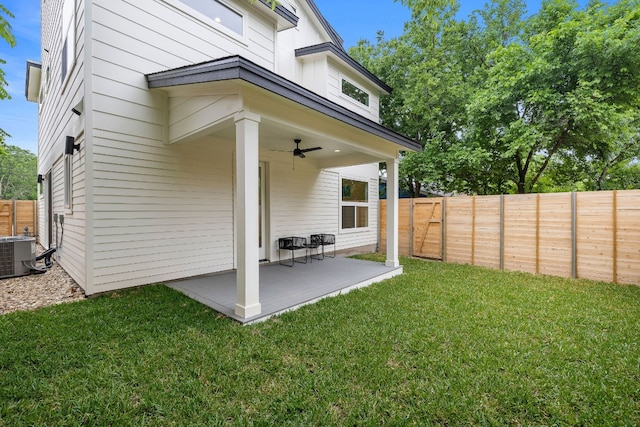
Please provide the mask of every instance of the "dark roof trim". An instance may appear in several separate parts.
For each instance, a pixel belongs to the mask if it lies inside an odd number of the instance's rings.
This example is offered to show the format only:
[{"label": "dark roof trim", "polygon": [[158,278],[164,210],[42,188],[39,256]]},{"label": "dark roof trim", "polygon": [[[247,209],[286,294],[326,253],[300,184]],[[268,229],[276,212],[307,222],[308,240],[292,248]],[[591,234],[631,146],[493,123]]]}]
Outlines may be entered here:
[{"label": "dark roof trim", "polygon": [[241,80],[257,86],[359,129],[380,137],[399,145],[407,149],[416,151],[420,149],[420,144],[406,137],[360,115],[296,84],[240,56],[234,56],[208,62],[150,74],[146,75],[149,89],[230,80]]},{"label": "dark roof trim", "polygon": [[313,54],[325,52],[330,52],[334,54],[349,65],[355,69],[372,82],[388,93],[392,93],[392,88],[383,82],[377,77],[363,66],[353,59],[343,50],[339,48],[330,42],[327,42],[298,49],[295,50],[295,56],[300,57]]},{"label": "dark roof trim", "polygon": [[334,44],[338,46],[344,50],[343,44],[343,40],[335,30],[324,17],[316,5],[313,0],[307,0],[307,3],[325,30],[329,35],[330,39],[332,40]]},{"label": "dark roof trim", "polygon": [[[274,12],[276,13],[282,18],[289,22],[293,26],[297,26],[299,18],[291,11],[279,4],[275,7]],[[271,7],[267,0],[258,0],[263,4],[271,10]]]}]

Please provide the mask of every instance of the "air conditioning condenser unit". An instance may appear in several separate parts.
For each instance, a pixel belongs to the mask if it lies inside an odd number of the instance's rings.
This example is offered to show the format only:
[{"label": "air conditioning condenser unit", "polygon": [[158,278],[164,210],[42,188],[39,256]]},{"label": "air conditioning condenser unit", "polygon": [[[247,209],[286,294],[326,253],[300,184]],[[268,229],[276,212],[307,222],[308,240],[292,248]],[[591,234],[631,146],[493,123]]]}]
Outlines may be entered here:
[{"label": "air conditioning condenser unit", "polygon": [[36,257],[35,253],[36,249],[35,237],[21,236],[10,236],[8,237],[0,237],[0,279],[5,278],[27,275],[31,273],[31,266],[35,265]]}]

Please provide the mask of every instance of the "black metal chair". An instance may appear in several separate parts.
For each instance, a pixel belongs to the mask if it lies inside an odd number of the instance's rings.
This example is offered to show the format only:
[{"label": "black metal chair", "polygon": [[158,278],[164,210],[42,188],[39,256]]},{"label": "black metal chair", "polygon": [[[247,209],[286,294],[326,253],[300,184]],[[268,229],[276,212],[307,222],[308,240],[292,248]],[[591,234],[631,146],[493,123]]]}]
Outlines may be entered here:
[{"label": "black metal chair", "polygon": [[321,254],[322,258],[317,258],[322,260],[325,256],[324,246],[333,245],[333,255],[325,255],[328,257],[335,258],[336,253],[335,242],[335,234],[315,234],[310,236],[310,240],[316,244],[316,245],[321,247]]},{"label": "black metal chair", "polygon": [[[279,263],[284,266],[293,267],[296,262],[307,264],[307,239],[304,237],[297,237],[293,236],[291,237],[278,238],[278,250]],[[281,256],[281,250],[291,250],[291,264],[286,263],[282,263]],[[295,255],[295,250],[302,250],[305,249],[304,261],[297,261]]]},{"label": "black metal chair", "polygon": [[[322,246],[321,239],[318,235],[311,235],[307,247],[309,250],[309,258],[312,263],[312,261],[314,256],[315,256],[317,260],[323,260],[323,256],[321,259],[319,252],[319,248]],[[314,255],[311,251],[315,249],[316,254]]]}]

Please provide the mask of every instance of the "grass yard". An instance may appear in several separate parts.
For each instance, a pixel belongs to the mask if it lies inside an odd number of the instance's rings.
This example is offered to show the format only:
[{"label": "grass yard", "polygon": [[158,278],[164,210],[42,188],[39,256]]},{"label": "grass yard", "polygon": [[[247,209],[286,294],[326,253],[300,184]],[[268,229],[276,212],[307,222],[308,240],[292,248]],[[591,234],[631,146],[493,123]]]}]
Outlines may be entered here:
[{"label": "grass yard", "polygon": [[0,426],[31,425],[398,425],[640,425],[640,288],[502,272],[474,267],[404,259],[405,275],[319,303],[246,328],[164,286],[151,286],[61,306],[0,316]]}]

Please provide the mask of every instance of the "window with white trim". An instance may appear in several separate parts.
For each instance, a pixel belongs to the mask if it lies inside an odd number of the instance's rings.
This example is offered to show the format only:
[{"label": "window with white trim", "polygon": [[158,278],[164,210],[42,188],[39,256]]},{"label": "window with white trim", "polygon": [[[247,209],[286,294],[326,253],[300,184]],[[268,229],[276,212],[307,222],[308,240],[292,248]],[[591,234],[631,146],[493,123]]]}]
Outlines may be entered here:
[{"label": "window with white trim", "polygon": [[62,42],[63,46],[62,50],[61,67],[61,75],[62,83],[64,84],[70,71],[74,67],[76,56],[76,27],[75,23],[76,7],[76,0],[64,0],[62,11]]},{"label": "window with white trim", "polygon": [[64,164],[64,203],[65,209],[70,210],[72,209],[72,169],[73,155],[65,155]]},{"label": "window with white trim", "polygon": [[362,228],[368,227],[368,215],[369,211],[368,196],[368,182],[342,178],[341,183],[341,189],[342,193],[341,198],[341,228],[344,230]]},{"label": "window with white trim", "polygon": [[343,78],[342,77],[341,86],[341,92],[345,95],[354,100],[368,107],[369,105],[369,94],[365,91],[359,87],[354,84]]},{"label": "window with white trim", "polygon": [[183,3],[218,24],[228,29],[241,36],[244,34],[244,19],[242,15],[228,6],[217,0],[179,0]]}]

